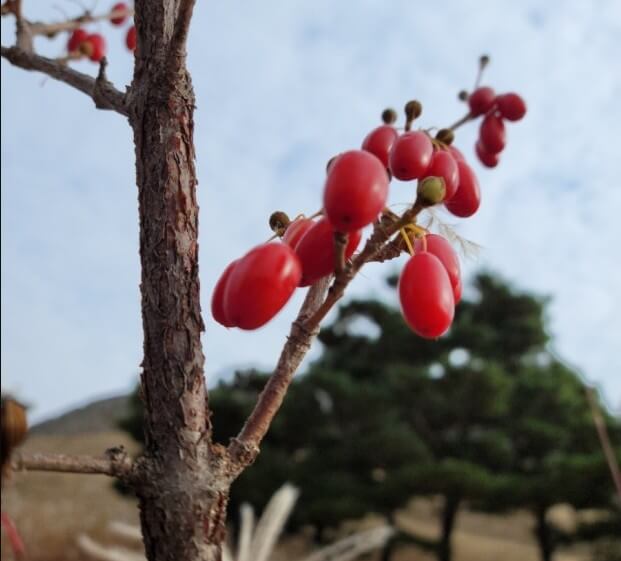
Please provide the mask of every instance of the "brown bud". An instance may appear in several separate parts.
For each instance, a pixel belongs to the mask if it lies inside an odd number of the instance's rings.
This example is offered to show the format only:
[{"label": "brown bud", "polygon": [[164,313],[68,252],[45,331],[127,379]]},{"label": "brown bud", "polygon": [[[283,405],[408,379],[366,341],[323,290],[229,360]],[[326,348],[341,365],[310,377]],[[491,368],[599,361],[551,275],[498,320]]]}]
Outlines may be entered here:
[{"label": "brown bud", "polygon": [[269,225],[272,231],[279,235],[283,235],[282,234],[290,222],[288,215],[282,211],[276,211],[271,214],[269,221]]},{"label": "brown bud", "polygon": [[388,125],[392,124],[396,122],[398,117],[397,113],[394,109],[390,108],[386,108],[382,113],[381,117],[384,124],[388,124]]},{"label": "brown bud", "polygon": [[479,64],[481,69],[485,68],[489,63],[490,61],[490,57],[487,55],[482,55],[479,60]]},{"label": "brown bud", "polygon": [[458,94],[458,98],[460,101],[464,101],[464,102],[468,100],[469,96],[468,92],[465,90],[461,90]]},{"label": "brown bud", "polygon": [[438,131],[436,135],[436,139],[443,143],[449,145],[453,143],[454,137],[454,133],[452,129],[445,128]]},{"label": "brown bud", "polygon": [[420,102],[416,100],[412,100],[407,102],[404,109],[407,121],[413,121],[421,115],[422,111],[422,106]]},{"label": "brown bud", "polygon": [[419,181],[417,190],[418,200],[425,207],[437,204],[443,201],[446,193],[445,181],[442,177],[429,176]]}]

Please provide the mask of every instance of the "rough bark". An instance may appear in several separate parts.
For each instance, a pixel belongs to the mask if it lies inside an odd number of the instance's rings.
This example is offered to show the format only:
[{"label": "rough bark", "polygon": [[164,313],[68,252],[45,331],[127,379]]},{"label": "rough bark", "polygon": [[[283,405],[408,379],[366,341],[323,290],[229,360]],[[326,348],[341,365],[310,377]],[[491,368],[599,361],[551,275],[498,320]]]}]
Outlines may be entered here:
[{"label": "rough bark", "polygon": [[200,338],[204,328],[200,310],[198,266],[198,211],[193,139],[194,92],[185,64],[185,38],[193,2],[162,0],[154,1],[138,0],[135,5],[138,43],[130,107],[130,122],[134,132],[140,223],[141,288],[144,337],[144,355],[141,386],[145,409],[145,452],[140,464],[142,485],[137,488],[146,553],[149,561],[214,561],[220,559],[230,479],[227,475],[223,451],[210,444],[210,424],[206,406],[206,390],[203,369],[204,359]]}]

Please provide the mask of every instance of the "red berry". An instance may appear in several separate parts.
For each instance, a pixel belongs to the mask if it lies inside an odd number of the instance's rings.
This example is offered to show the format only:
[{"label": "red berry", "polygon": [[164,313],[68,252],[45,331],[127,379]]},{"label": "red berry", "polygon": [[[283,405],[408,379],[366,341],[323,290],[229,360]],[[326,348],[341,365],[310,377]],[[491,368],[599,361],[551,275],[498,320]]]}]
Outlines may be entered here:
[{"label": "red berry", "polygon": [[362,144],[362,149],[374,154],[384,165],[384,167],[388,168],[390,151],[395,141],[399,135],[395,128],[390,125],[383,125],[376,128],[367,135]]},{"label": "red berry", "polygon": [[298,218],[289,224],[282,238],[282,241],[294,249],[302,237],[315,223],[312,219],[306,218]]},{"label": "red berry", "polygon": [[128,49],[128,50],[133,51],[136,49],[137,39],[136,34],[136,30],[135,26],[132,26],[128,29],[125,42]]},{"label": "red berry", "polygon": [[288,245],[280,243],[267,243],[254,248],[236,263],[227,280],[224,293],[224,315],[228,322],[242,329],[251,330],[261,327],[276,315],[288,301],[299,283],[301,276],[301,264],[295,253]]},{"label": "red berry", "polygon": [[457,284],[453,286],[453,290],[455,306],[457,306],[461,300],[463,289],[463,287],[461,278]]},{"label": "red berry", "polygon": [[448,147],[448,151],[449,151],[456,161],[465,161],[465,157],[461,151],[453,145],[449,145]]},{"label": "red berry", "polygon": [[416,240],[414,247],[416,253],[423,252],[426,245],[426,251],[437,257],[445,268],[449,277],[454,294],[458,286],[461,282],[461,275],[459,259],[456,252],[448,241],[444,237],[434,234],[426,234],[424,242],[421,238]]},{"label": "red berry", "polygon": [[91,61],[98,62],[106,55],[106,43],[104,37],[100,34],[89,34],[81,46],[82,51],[88,56]]},{"label": "red berry", "polygon": [[471,115],[474,117],[487,113],[494,106],[496,99],[495,93],[493,89],[489,87],[479,87],[469,96],[468,101]]},{"label": "red berry", "polygon": [[389,180],[386,170],[379,159],[372,154],[359,150],[351,150],[340,155],[330,167],[326,180],[324,192],[324,207],[326,215],[334,228],[342,232],[349,232],[357,230],[373,222],[384,207],[387,200]]},{"label": "red berry", "polygon": [[447,151],[439,150],[434,153],[431,163],[425,173],[425,177],[433,176],[444,178],[446,193],[445,191],[444,201],[450,200],[454,195],[457,190],[459,182],[459,172],[457,164],[453,156]]},{"label": "red berry", "polygon": [[478,210],[481,200],[481,194],[477,178],[471,167],[466,162],[457,162],[459,170],[460,176],[459,188],[451,200],[445,202],[445,207],[454,215],[465,218],[471,216]]},{"label": "red berry", "polygon": [[411,180],[423,177],[430,164],[433,154],[433,146],[428,135],[423,132],[417,131],[415,132],[406,132],[395,141],[391,150],[389,159],[390,169],[394,177],[401,180]]},{"label": "red berry", "polygon": [[399,296],[403,315],[406,322],[413,331],[424,338],[436,338],[441,336],[450,328],[454,315],[454,298],[450,280],[446,269],[437,257],[428,252],[420,252],[411,257],[405,266],[399,280]]},{"label": "red berry", "polygon": [[224,298],[226,287],[232,271],[238,262],[238,259],[228,265],[215,285],[212,297],[211,304],[212,316],[217,322],[226,327],[235,327],[234,323],[230,321],[225,312],[224,305]]},{"label": "red berry", "polygon": [[487,167],[492,168],[496,167],[499,161],[499,154],[492,154],[486,151],[485,147],[481,143],[481,141],[477,141],[475,145],[475,150],[478,157],[482,164]]},{"label": "red berry", "polygon": [[527,110],[526,105],[522,97],[515,93],[509,93],[498,96],[497,99],[498,109],[502,116],[510,121],[518,121],[522,119],[526,113]]},{"label": "red berry", "polygon": [[491,154],[498,154],[504,149],[506,142],[506,136],[504,123],[501,117],[493,113],[491,113],[486,116],[481,124],[479,139],[483,148],[485,148],[485,151]]},{"label": "red berry", "polygon": [[[321,278],[332,273],[334,269],[335,256],[334,251],[334,228],[325,216],[313,225],[304,235],[295,247],[296,252],[302,265],[302,277],[299,286],[307,286],[313,284]],[[349,259],[357,247],[361,239],[361,230],[350,232],[344,256]]]},{"label": "red berry", "polygon": [[110,22],[114,25],[118,26],[124,23],[128,17],[128,6],[123,2],[119,2],[112,6],[111,12],[118,12],[121,14],[110,18]]},{"label": "red berry", "polygon": [[79,50],[81,45],[86,39],[89,35],[88,32],[80,28],[76,28],[72,33],[68,41],[67,46],[67,52],[74,52]]}]

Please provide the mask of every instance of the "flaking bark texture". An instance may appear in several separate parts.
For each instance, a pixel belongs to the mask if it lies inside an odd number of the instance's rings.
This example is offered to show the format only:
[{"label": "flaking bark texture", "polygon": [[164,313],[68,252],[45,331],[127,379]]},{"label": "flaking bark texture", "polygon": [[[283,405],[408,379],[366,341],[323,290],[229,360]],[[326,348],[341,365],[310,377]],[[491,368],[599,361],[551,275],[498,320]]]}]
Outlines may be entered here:
[{"label": "flaking bark texture", "polygon": [[136,22],[138,38],[135,72],[131,91],[130,118],[135,140],[140,222],[141,288],[144,337],[144,355],[141,387],[145,410],[145,453],[140,463],[142,485],[137,489],[146,553],[149,561],[213,561],[221,559],[221,544],[224,538],[229,482],[222,450],[210,444],[210,424],[206,406],[206,391],[203,371],[204,359],[200,338],[204,327],[200,311],[198,265],[198,210],[194,161],[193,128],[194,95],[190,78],[185,66],[185,40],[191,7],[186,1],[140,0],[136,2]]}]

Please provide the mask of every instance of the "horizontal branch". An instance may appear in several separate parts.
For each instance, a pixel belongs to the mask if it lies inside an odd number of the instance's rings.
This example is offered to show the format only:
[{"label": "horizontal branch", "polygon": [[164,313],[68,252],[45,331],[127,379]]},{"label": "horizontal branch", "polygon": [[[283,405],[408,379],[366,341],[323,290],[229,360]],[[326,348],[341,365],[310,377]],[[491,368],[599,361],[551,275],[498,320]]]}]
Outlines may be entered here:
[{"label": "horizontal branch", "polygon": [[112,448],[106,451],[105,457],[96,457],[84,455],[65,455],[61,454],[27,453],[16,454],[12,461],[12,468],[17,471],[42,471],[66,473],[99,474],[126,479],[131,475],[133,463],[123,448]]},{"label": "horizontal branch", "polygon": [[113,110],[125,116],[129,115],[125,100],[125,95],[119,91],[106,79],[105,72],[106,62],[105,58],[101,61],[99,74],[96,79],[86,74],[77,71],[58,61],[41,56],[34,53],[25,51],[17,47],[7,47],[1,46],[0,51],[1,56],[14,65],[25,70],[41,72],[82,92],[92,98],[98,109]]},{"label": "horizontal branch", "polygon": [[128,7],[127,9],[122,9],[112,10],[102,14],[94,15],[87,11],[83,14],[74,18],[69,19],[65,21],[49,23],[41,22],[29,22],[28,24],[32,35],[43,35],[51,38],[58,34],[58,33],[72,31],[81,27],[87,24],[102,21],[108,21],[112,19],[125,16],[133,18],[134,12],[133,8]]}]

